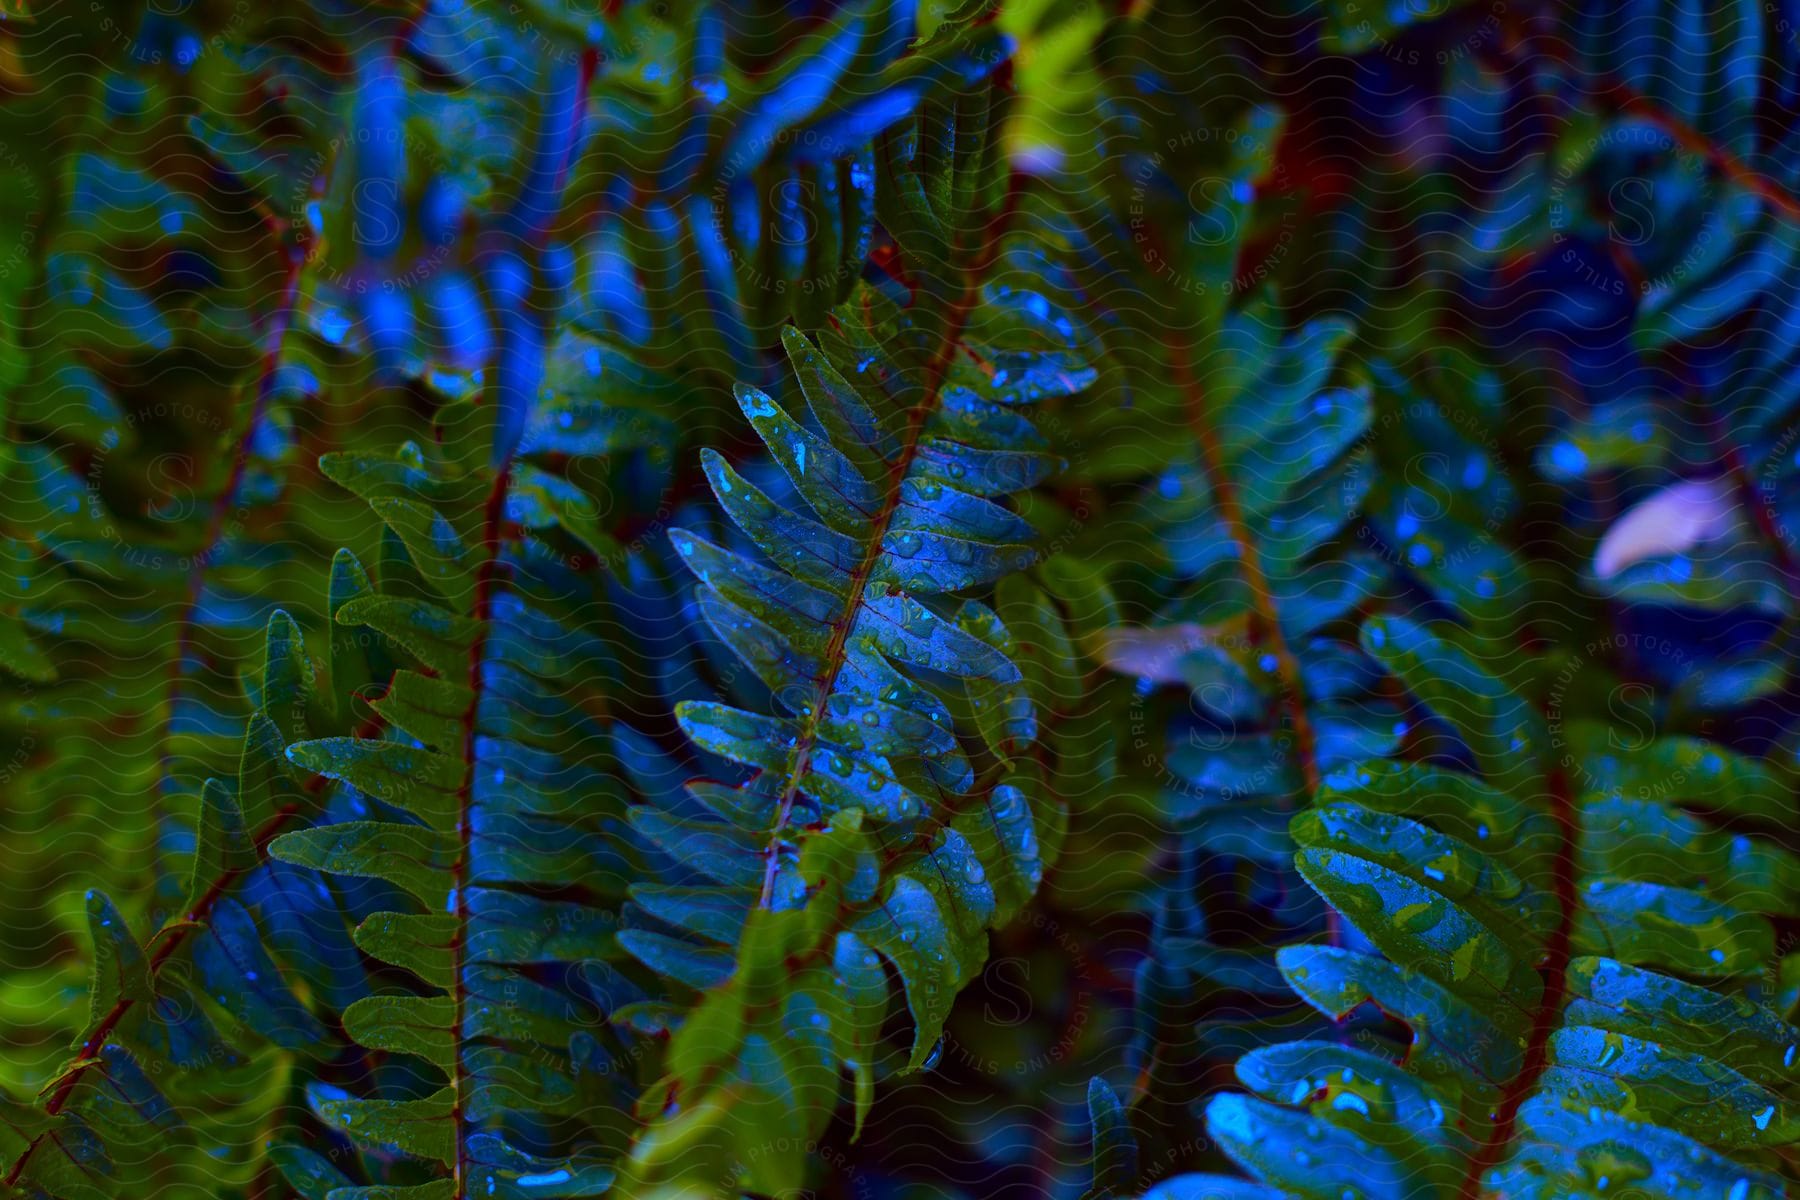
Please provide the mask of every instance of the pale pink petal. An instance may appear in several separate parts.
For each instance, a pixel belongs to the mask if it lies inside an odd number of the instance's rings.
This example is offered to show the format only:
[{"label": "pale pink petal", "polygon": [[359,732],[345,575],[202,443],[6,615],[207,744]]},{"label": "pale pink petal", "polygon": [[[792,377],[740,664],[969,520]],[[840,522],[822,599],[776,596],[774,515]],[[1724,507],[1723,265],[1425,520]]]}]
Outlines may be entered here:
[{"label": "pale pink petal", "polygon": [[1610,579],[1637,562],[1682,553],[1725,534],[1732,528],[1736,512],[1736,501],[1731,480],[1723,478],[1679,481],[1668,486],[1630,509],[1610,527],[1600,542],[1594,561],[1594,573],[1600,580]]},{"label": "pale pink petal", "polygon": [[1231,635],[1220,628],[1186,622],[1151,628],[1115,627],[1105,632],[1096,656],[1111,670],[1157,683],[1183,683],[1184,679],[1179,669],[1182,659],[1193,651],[1230,640]]}]

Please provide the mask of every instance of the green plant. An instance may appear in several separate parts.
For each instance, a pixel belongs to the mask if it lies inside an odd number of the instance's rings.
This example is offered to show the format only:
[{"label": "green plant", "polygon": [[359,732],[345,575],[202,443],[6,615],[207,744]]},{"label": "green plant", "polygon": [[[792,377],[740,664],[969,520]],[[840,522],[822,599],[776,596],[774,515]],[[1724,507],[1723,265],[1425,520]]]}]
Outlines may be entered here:
[{"label": "green plant", "polygon": [[10,869],[0,885],[0,1180],[22,1199],[298,1195],[306,1200],[960,1194],[1208,1196],[1778,1196],[1794,1172],[1798,738],[1790,720],[1795,450],[1791,18],[1784,6],[1284,5],[1011,3],[707,4],[115,4],[46,4],[0,22],[0,253],[0,550],[0,771]]}]

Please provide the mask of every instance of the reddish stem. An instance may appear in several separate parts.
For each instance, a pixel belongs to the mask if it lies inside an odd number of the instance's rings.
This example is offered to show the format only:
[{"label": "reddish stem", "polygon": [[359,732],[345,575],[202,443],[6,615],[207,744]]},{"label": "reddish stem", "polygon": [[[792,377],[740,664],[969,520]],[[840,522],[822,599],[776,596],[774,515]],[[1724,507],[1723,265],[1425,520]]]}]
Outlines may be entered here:
[{"label": "reddish stem", "polygon": [[1251,640],[1274,657],[1283,707],[1294,734],[1296,755],[1308,799],[1319,788],[1321,777],[1317,759],[1316,736],[1306,709],[1300,668],[1281,632],[1277,610],[1255,540],[1246,523],[1235,484],[1226,470],[1223,451],[1209,417],[1205,396],[1192,370],[1189,346],[1179,341],[1172,346],[1172,365],[1177,383],[1185,395],[1188,420],[1196,438],[1205,472],[1212,486],[1215,506],[1230,538],[1238,550],[1242,574],[1252,600]]},{"label": "reddish stem", "polygon": [[1558,828],[1558,845],[1553,866],[1553,890],[1560,915],[1547,941],[1542,969],[1545,974],[1543,996],[1534,1014],[1521,1070],[1505,1087],[1489,1134],[1472,1159],[1459,1193],[1460,1200],[1474,1200],[1479,1195],[1482,1176],[1496,1164],[1513,1139],[1519,1107],[1534,1091],[1548,1063],[1548,1040],[1560,1022],[1565,1000],[1574,913],[1577,903],[1574,851],[1576,832],[1573,802],[1566,774],[1558,767],[1549,777],[1551,812]]},{"label": "reddish stem", "polygon": [[1778,182],[1755,170],[1732,153],[1623,83],[1606,82],[1596,90],[1595,95],[1616,109],[1637,115],[1654,124],[1685,150],[1702,155],[1712,162],[1729,181],[1767,201],[1792,220],[1800,220],[1800,199]]},{"label": "reddish stem", "polygon": [[[264,333],[264,346],[255,405],[234,450],[230,474],[210,509],[205,541],[189,572],[186,595],[176,619],[177,627],[170,669],[169,701],[159,742],[166,747],[171,736],[176,700],[181,689],[183,667],[194,635],[195,618],[208,570],[249,465],[250,447],[273,394],[276,368],[297,297],[299,277],[306,258],[299,250],[290,250],[281,302]],[[135,1003],[130,997],[121,997],[87,1036],[44,1107],[47,1115],[56,1116],[66,1106],[83,1072],[95,1063],[107,1039]],[[151,976],[174,954],[219,898],[243,872],[236,868],[223,871],[186,915],[186,923],[159,931],[148,965]],[[258,857],[298,808],[291,804],[272,815],[256,832],[253,842]],[[15,1185],[45,1134],[40,1134],[27,1145],[3,1179],[7,1186]],[[322,777],[315,777],[313,784],[322,785]]]},{"label": "reddish stem", "polygon": [[[1250,632],[1252,642],[1263,647],[1274,659],[1282,706],[1292,731],[1306,797],[1309,803],[1321,784],[1316,737],[1307,709],[1300,669],[1280,629],[1279,617],[1254,538],[1245,520],[1235,484],[1226,471],[1223,451],[1209,417],[1205,396],[1192,370],[1191,351],[1185,342],[1177,340],[1171,347],[1172,366],[1177,383],[1186,397],[1186,410],[1213,493],[1216,508],[1232,542],[1238,549],[1243,578],[1251,595],[1253,615]],[[1327,906],[1327,936],[1333,946],[1341,944],[1341,920],[1336,910]]]},{"label": "reddish stem", "polygon": [[[452,874],[452,893],[457,924],[452,942],[455,1019],[452,1027],[461,1036],[466,998],[463,976],[468,911],[466,894],[469,869],[479,710],[483,691],[483,668],[493,597],[505,570],[500,556],[504,541],[505,506],[512,468],[508,461],[495,476],[484,506],[482,537],[484,560],[477,576],[472,611],[478,627],[469,650],[467,685],[471,696],[461,719],[463,776],[458,795],[458,835],[460,848]],[[452,1080],[455,1096],[451,1115],[456,1127],[456,1149],[452,1167],[454,1196],[464,1196],[464,1160],[461,1122],[466,1083],[460,1047],[454,1055]]]},{"label": "reddish stem", "polygon": [[959,347],[963,331],[979,297],[981,281],[997,255],[1002,235],[1023,195],[1023,177],[1011,176],[1005,201],[984,227],[981,245],[965,268],[961,291],[946,316],[943,332],[924,374],[924,397],[909,413],[904,448],[890,466],[882,509],[871,519],[864,556],[852,574],[844,604],[823,653],[826,666],[804,719],[764,856],[766,866],[758,905],[766,910],[771,905],[778,871],[780,842],[817,742],[820,719],[847,659],[846,647],[871,576],[883,553],[883,539],[899,507],[903,486],[918,452],[925,426],[941,399],[941,389]]}]

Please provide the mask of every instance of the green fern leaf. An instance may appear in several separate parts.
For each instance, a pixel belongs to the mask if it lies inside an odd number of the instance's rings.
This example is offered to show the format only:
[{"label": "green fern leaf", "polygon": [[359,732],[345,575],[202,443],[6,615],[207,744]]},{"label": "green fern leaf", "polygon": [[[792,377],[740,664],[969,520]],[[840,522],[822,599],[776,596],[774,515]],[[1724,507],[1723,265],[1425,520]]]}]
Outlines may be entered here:
[{"label": "green fern leaf", "polygon": [[[780,1096],[778,1127],[812,1130],[830,1113],[840,1064],[857,1078],[857,1123],[868,1106],[874,1036],[886,998],[877,961],[884,957],[901,977],[914,1026],[908,1065],[917,1069],[935,1044],[954,997],[986,961],[986,930],[1009,921],[1033,892],[1054,849],[1055,801],[1030,785],[1034,771],[1012,761],[1037,738],[1039,722],[1013,637],[992,610],[954,594],[1012,579],[1035,561],[1030,527],[995,499],[1029,488],[1056,464],[1024,422],[1018,405],[1082,385],[1079,369],[1053,382],[1012,346],[1006,372],[981,373],[1002,351],[960,331],[980,328],[974,300],[937,349],[912,351],[922,376],[892,366],[847,308],[817,346],[792,330],[783,335],[808,408],[803,421],[760,390],[739,389],[740,405],[813,520],[788,510],[714,454],[705,463],[715,494],[764,563],[677,529],[673,542],[701,581],[700,610],[792,715],[761,715],[718,704],[685,702],[676,715],[695,746],[755,773],[734,793],[692,788],[713,819],[678,822],[640,811],[639,830],[717,886],[633,889],[637,904],[683,936],[627,929],[619,940],[646,965],[706,994],[671,1044],[671,1095],[738,1094],[741,1139],[768,1135],[751,1117]],[[803,1056],[772,1074],[755,1049],[786,1037],[817,1013]],[[1061,630],[1056,610],[1015,587],[1007,605]],[[752,1167],[765,1186],[778,1186],[787,1164]],[[636,1165],[646,1177],[658,1168],[645,1141]],[[756,1000],[781,979],[778,1005]],[[1059,337],[1046,327],[1035,335],[1046,347]]]},{"label": "green fern leaf", "polygon": [[[1775,947],[1765,912],[1786,912],[1794,902],[1792,855],[1760,840],[1714,835],[1666,801],[1630,799],[1574,761],[1555,762],[1548,741],[1520,716],[1522,696],[1437,629],[1389,618],[1364,627],[1370,647],[1420,694],[1482,761],[1495,788],[1381,764],[1331,785],[1294,824],[1300,872],[1380,953],[1297,945],[1277,956],[1283,975],[1308,1003],[1341,1022],[1367,1000],[1408,1027],[1411,1047],[1401,1056],[1321,1041],[1262,1048],[1240,1061],[1237,1074],[1253,1095],[1218,1097],[1207,1107],[1207,1126],[1227,1153],[1268,1184],[1300,1196],[1335,1196],[1346,1183],[1372,1193],[1456,1194],[1467,1185],[1504,1197],[1576,1194],[1605,1174],[1661,1194],[1782,1195],[1780,1182],[1763,1167],[1768,1149],[1800,1141],[1800,1117],[1785,1098],[1800,1030],[1733,988],[1756,979]],[[1710,852],[1763,863],[1740,881]],[[1513,814],[1502,824],[1485,819],[1497,809]]]}]

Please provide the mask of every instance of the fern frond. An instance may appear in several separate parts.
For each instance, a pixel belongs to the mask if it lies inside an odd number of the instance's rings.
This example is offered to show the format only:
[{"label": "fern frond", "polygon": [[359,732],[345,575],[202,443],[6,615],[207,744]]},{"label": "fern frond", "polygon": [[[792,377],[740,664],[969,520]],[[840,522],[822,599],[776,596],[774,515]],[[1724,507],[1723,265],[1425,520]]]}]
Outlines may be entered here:
[{"label": "fern frond", "polygon": [[[138,43],[102,34],[136,25],[128,5],[59,9],[8,34],[10,60],[35,97],[0,128],[30,212],[6,275],[23,285],[6,412],[14,447],[3,472],[12,584],[4,603],[8,670],[29,684],[7,709],[7,726],[28,732],[7,768],[21,819],[55,831],[44,854],[19,854],[7,910],[40,971],[31,984],[48,996],[70,982],[59,966],[80,960],[62,897],[72,882],[100,882],[116,901],[121,924],[152,932],[151,954],[187,953],[183,897],[197,814],[214,812],[213,779],[236,777],[259,720],[266,640],[294,646],[316,613],[295,603],[291,620],[265,585],[280,577],[293,595],[325,600],[332,561],[315,540],[310,467],[296,449],[306,417],[288,351],[299,265],[269,209],[273,199],[215,171],[183,133],[186,118],[204,103],[200,85],[173,72],[126,83]],[[243,931],[269,873],[242,870],[230,890],[207,901],[198,917]],[[299,710],[276,713],[282,727],[349,728],[356,718],[309,684]],[[99,1014],[81,1026],[74,1007],[56,1003],[43,1027],[57,1037],[71,1024],[87,1063],[109,1051]],[[31,1033],[9,1031],[7,1073],[35,1086],[50,1068]],[[239,1129],[230,1133],[232,1170],[245,1145]],[[215,940],[211,923],[191,940],[204,951]],[[288,920],[305,924],[312,906],[298,903]]]},{"label": "fern frond", "polygon": [[[649,966],[707,992],[673,1039],[668,1093],[687,1104],[721,1091],[764,1095],[804,1142],[830,1114],[840,1064],[857,1075],[857,1123],[867,1109],[886,988],[877,958],[887,958],[903,982],[914,1023],[908,1066],[918,1068],[936,1043],[952,1000],[984,963],[986,929],[1006,923],[1032,893],[1053,855],[1061,819],[1030,765],[1016,760],[1038,737],[1038,717],[1011,636],[990,607],[958,596],[1014,576],[1035,562],[1032,527],[997,501],[1047,478],[1058,462],[1019,406],[1082,388],[1092,373],[1060,357],[1061,332],[974,294],[972,282],[933,347],[871,295],[846,308],[816,344],[792,330],[783,338],[807,406],[800,418],[757,389],[740,388],[739,402],[793,491],[817,519],[799,516],[710,452],[706,472],[720,503],[760,555],[760,561],[677,529],[671,537],[702,584],[700,605],[714,631],[737,651],[789,715],[766,715],[692,701],[676,709],[683,728],[701,749],[755,772],[736,789],[694,784],[706,821],[642,809],[637,825],[674,860],[692,865],[705,887],[638,889],[636,902],[675,933],[628,929],[620,939]],[[804,1058],[771,1074],[751,1048],[797,1028],[808,1046]],[[746,1159],[761,1189],[793,1186],[789,1161]],[[767,1137],[748,1121],[733,1138]]]},{"label": "fern frond", "polygon": [[1184,705],[1151,708],[1163,777],[1153,783],[1171,862],[1159,895],[1153,953],[1138,971],[1140,1100],[1163,1104],[1183,1095],[1190,1075],[1165,1049],[1189,1042],[1194,1020],[1207,1020],[1206,1053],[1234,1050],[1234,992],[1266,995],[1280,988],[1267,955],[1211,936],[1212,924],[1232,921],[1234,903],[1251,912],[1259,927],[1312,929],[1323,916],[1293,873],[1289,821],[1324,779],[1354,763],[1400,752],[1416,735],[1383,670],[1354,640],[1362,617],[1420,585],[1437,591],[1460,610],[1494,616],[1517,570],[1464,517],[1466,471],[1489,456],[1444,420],[1428,421],[1433,404],[1346,360],[1350,330],[1324,321],[1281,336],[1263,308],[1228,315],[1211,342],[1206,379],[1183,375],[1192,447],[1135,488],[1136,497],[1114,517],[1153,534],[1156,561],[1136,552],[1113,565],[1114,580],[1157,605],[1148,624],[1108,630],[1100,658],[1145,690],[1173,684]]},{"label": "fern frond", "polygon": [[1301,874],[1379,953],[1305,944],[1281,950],[1277,963],[1296,993],[1350,1033],[1365,1002],[1408,1030],[1396,1046],[1381,1025],[1364,1026],[1348,1041],[1309,1041],[1257,1050],[1239,1063],[1239,1077],[1254,1094],[1213,1099],[1207,1126],[1228,1154],[1270,1185],[1300,1196],[1337,1195],[1347,1180],[1364,1191],[1515,1196],[1598,1194],[1602,1175],[1656,1194],[1782,1195],[1779,1148],[1800,1139],[1787,1096],[1798,1031],[1748,996],[1775,946],[1765,914],[1792,911],[1800,861],[1770,841],[1711,830],[1677,803],[1711,804],[1728,772],[1744,780],[1759,769],[1716,746],[1684,756],[1696,769],[1680,783],[1680,803],[1647,798],[1631,780],[1655,776],[1676,749],[1655,744],[1622,758],[1604,739],[1559,752],[1544,719],[1463,635],[1392,616],[1367,623],[1364,644],[1456,732],[1481,774],[1376,764],[1344,770],[1294,823]]},{"label": "fern frond", "polygon": [[[558,315],[556,329],[590,337],[668,382],[696,372],[760,379],[764,350],[789,318],[815,324],[858,283],[873,243],[878,205],[927,234],[940,234],[952,175],[971,180],[969,146],[991,168],[997,144],[984,121],[1012,51],[1007,38],[979,14],[943,21],[931,38],[918,38],[913,5],[879,0],[838,8],[772,62],[753,54],[722,9],[704,4],[627,3],[599,22],[547,7],[530,21],[497,0],[480,0],[452,12],[385,13],[374,20],[316,11],[279,39],[239,31],[246,64],[279,86],[312,133],[263,144],[249,117],[221,108],[198,116],[193,131],[218,158],[291,198],[306,256],[304,324],[365,376],[373,364],[386,379],[414,377],[427,364],[465,376],[482,362],[489,333],[471,247],[521,233],[520,218],[556,235],[558,257],[537,303]],[[922,128],[940,145],[960,131],[966,148],[953,161],[914,152]],[[549,160],[537,135],[545,105],[558,109],[557,148]],[[353,62],[356,88],[338,77]]]},{"label": "fern frond", "polygon": [[[278,610],[270,622],[262,668],[249,683],[256,710],[249,723],[236,780],[208,779],[190,837],[192,859],[183,902],[150,942],[141,944],[107,895],[90,890],[86,908],[94,955],[88,1015],[72,1056],[44,1089],[39,1108],[10,1129],[5,1179],[26,1194],[74,1199],[155,1188],[221,1187],[227,1179],[248,1178],[260,1157],[250,1114],[270,1108],[288,1074],[271,1048],[327,1060],[342,1043],[301,998],[301,991],[343,1005],[369,987],[338,906],[348,902],[317,875],[264,860],[270,840],[298,818],[322,813],[322,779],[291,767],[281,755],[286,738],[305,735],[309,711],[316,711],[315,668],[290,617]],[[339,563],[332,600],[340,606],[365,578],[347,555]],[[347,676],[353,667],[340,648],[329,664]]]},{"label": "fern frond", "polygon": [[[361,809],[350,818],[283,835],[270,846],[274,857],[335,874],[385,879],[414,903],[367,916],[354,934],[364,953],[413,973],[424,987],[366,995],[343,1011],[345,1030],[366,1048],[420,1057],[444,1077],[437,1089],[362,1097],[318,1083],[308,1093],[316,1117],[370,1152],[367,1184],[328,1172],[298,1147],[284,1151],[283,1170],[296,1187],[323,1174],[343,1196],[384,1195],[399,1183],[380,1162],[394,1148],[447,1169],[412,1184],[420,1195],[592,1196],[611,1182],[605,1160],[619,1150],[631,1086],[616,1068],[627,1052],[606,1019],[637,990],[613,969],[617,901],[642,868],[621,849],[626,792],[606,774],[604,686],[618,671],[597,630],[592,586],[564,565],[571,549],[609,559],[615,548],[592,524],[593,500],[528,459],[488,466],[488,448],[506,429],[494,408],[451,404],[440,414],[441,458],[410,445],[393,457],[340,453],[321,463],[327,474],[367,500],[400,545],[409,570],[338,611],[340,625],[364,627],[414,664],[395,671],[373,706],[396,733],[383,739],[335,738],[293,743],[288,758],[351,789]],[[571,398],[557,394],[526,426],[524,445],[534,448],[543,417],[570,411]]]}]

